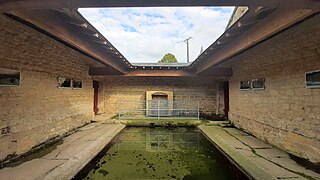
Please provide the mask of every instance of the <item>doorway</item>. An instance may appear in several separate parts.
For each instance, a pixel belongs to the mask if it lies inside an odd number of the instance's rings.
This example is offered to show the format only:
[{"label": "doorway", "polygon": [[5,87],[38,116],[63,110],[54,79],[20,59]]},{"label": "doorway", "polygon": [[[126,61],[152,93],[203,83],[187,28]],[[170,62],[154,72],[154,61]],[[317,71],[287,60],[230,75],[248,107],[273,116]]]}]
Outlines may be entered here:
[{"label": "doorway", "polygon": [[160,116],[168,116],[169,111],[165,109],[169,109],[168,94],[163,93],[159,92],[156,92],[151,95],[152,99],[151,104],[151,109],[161,109],[160,111],[156,110],[151,111],[150,115],[154,116],[158,116],[158,112]]},{"label": "doorway", "polygon": [[99,102],[98,104],[99,100],[98,98],[99,96],[99,81],[97,81],[93,80],[94,96],[93,110],[96,116],[98,114],[99,110]]},{"label": "doorway", "polygon": [[224,98],[224,113],[227,118],[228,118],[229,106],[229,82],[227,81],[225,82],[223,82],[223,86]]}]

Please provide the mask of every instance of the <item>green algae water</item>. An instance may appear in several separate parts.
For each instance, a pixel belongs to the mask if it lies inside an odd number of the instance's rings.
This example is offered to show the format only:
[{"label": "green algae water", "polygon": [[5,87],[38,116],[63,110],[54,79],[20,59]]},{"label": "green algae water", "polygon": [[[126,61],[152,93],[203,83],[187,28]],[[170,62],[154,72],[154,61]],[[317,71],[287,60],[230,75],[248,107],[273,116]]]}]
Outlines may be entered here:
[{"label": "green algae water", "polygon": [[233,179],[234,177],[230,172],[230,168],[222,159],[218,158],[219,153],[211,143],[195,128],[163,128],[127,127],[111,141],[102,157],[95,160],[91,165],[92,169],[88,171],[83,179],[92,179],[96,180],[105,179],[206,179],[210,180],[219,179]]}]

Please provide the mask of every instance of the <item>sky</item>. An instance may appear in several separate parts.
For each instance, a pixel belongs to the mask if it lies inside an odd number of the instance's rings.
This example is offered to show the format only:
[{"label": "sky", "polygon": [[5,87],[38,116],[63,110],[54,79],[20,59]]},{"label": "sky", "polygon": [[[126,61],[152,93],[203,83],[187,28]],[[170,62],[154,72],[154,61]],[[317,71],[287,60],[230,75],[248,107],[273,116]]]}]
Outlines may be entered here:
[{"label": "sky", "polygon": [[200,53],[202,46],[204,50],[218,38],[224,31],[234,8],[234,7],[155,7],[151,8],[82,8],[78,10],[94,27],[120,51],[129,62],[134,63],[155,63],[161,59],[165,54],[170,53],[174,54],[180,63],[185,63],[187,60],[187,46],[184,40],[189,37],[193,37],[189,40],[190,59],[191,62],[197,58]]}]

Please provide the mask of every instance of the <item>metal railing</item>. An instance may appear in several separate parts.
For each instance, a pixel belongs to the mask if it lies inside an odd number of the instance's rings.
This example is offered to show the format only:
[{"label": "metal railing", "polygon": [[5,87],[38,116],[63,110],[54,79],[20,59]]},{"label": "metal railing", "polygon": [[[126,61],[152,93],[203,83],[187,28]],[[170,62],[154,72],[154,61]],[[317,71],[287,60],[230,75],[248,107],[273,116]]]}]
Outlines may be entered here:
[{"label": "metal railing", "polygon": [[199,109],[199,101],[178,101],[156,100],[151,100],[147,101],[118,101],[118,120],[141,119],[158,119],[156,120],[165,119],[195,119],[199,120],[200,116]]}]

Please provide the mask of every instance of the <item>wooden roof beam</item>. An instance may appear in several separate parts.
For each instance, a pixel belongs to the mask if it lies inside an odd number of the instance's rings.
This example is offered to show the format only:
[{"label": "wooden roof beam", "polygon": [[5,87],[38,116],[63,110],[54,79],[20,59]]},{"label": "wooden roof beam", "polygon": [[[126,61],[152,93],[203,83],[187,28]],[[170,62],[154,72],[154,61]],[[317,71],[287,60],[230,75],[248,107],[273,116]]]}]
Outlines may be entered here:
[{"label": "wooden roof beam", "polygon": [[[117,71],[111,67],[91,67],[89,71],[89,75],[94,76],[109,76],[113,75],[122,76],[129,76],[150,77],[174,77],[193,76],[197,76],[197,75],[190,71],[184,70],[179,70],[175,69],[169,70],[154,70],[156,69],[150,70],[151,69],[145,70],[137,69],[128,71],[127,74],[122,74]],[[207,71],[200,74],[198,75],[201,76],[205,76],[224,77],[228,77],[232,76],[232,69],[230,68],[211,68],[211,69]]]},{"label": "wooden roof beam", "polygon": [[309,6],[318,1],[319,0],[292,0],[288,1],[278,0],[187,0],[189,1],[183,0],[0,0],[0,12],[6,12],[16,10],[21,10],[44,9],[52,9],[69,8],[71,9],[76,8],[97,7],[95,8],[104,7],[153,7],[188,6],[248,6],[252,7],[267,6],[272,7],[277,6],[281,2],[287,2],[287,7],[312,8],[318,8],[314,6]]},{"label": "wooden roof beam", "polygon": [[281,0],[256,0],[258,1],[250,0],[187,0],[189,1],[183,0],[13,0],[15,1],[2,0],[0,3],[0,11],[5,12],[15,10],[41,9],[50,9],[71,8],[101,7],[156,7],[179,6],[270,6],[274,6]]},{"label": "wooden roof beam", "polygon": [[114,75],[124,75],[124,74],[109,66],[105,66],[107,67],[90,67],[89,71],[89,75],[94,76],[99,76]]},{"label": "wooden roof beam", "polygon": [[207,70],[202,72],[203,73],[197,74],[200,76],[209,76],[226,77],[231,77],[233,74],[232,68],[224,67],[212,67]]},{"label": "wooden roof beam", "polygon": [[195,74],[193,73],[181,70],[130,70],[132,71],[128,71],[128,73],[124,76],[133,76],[150,77],[171,77],[188,76],[195,76]]}]

